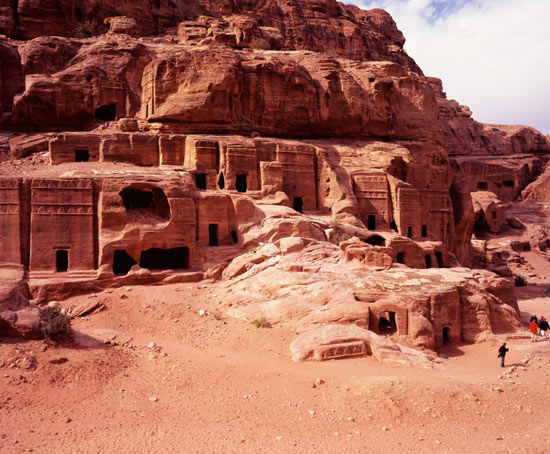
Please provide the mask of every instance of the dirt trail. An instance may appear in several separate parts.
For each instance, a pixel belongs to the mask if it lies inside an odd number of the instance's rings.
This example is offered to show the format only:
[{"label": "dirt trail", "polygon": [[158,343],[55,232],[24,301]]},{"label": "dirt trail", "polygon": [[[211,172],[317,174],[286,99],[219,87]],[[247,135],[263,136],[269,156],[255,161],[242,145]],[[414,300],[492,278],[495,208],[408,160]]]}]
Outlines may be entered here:
[{"label": "dirt trail", "polygon": [[[498,342],[446,347],[445,371],[383,365],[371,357],[338,361],[294,363],[290,360],[289,344],[295,335],[288,327],[259,328],[224,316],[227,304],[217,299],[216,284],[181,284],[168,286],[123,288],[73,299],[99,298],[109,309],[73,322],[85,347],[47,347],[40,340],[20,343],[4,338],[0,344],[0,452],[72,453],[77,452],[157,453],[282,452],[317,453],[385,453],[397,450],[419,453],[477,453],[542,452],[550,447],[547,390],[550,383],[550,341],[531,343],[527,337],[511,340],[507,363],[514,369],[505,376],[496,357]],[[530,352],[534,357],[525,365],[523,361]],[[93,339],[119,344],[105,346]],[[527,300],[526,310],[532,310],[533,300]],[[313,386],[319,377],[324,382]]]}]

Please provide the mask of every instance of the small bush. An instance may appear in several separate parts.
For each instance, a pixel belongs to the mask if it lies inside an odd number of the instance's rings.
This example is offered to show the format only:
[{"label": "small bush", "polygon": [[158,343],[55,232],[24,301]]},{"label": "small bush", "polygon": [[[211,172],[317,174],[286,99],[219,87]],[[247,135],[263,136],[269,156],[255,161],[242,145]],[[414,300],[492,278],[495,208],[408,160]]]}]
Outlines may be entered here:
[{"label": "small bush", "polygon": [[49,306],[40,310],[41,330],[45,339],[55,340],[70,337],[71,329],[71,322],[68,316],[61,312],[60,308],[56,306]]},{"label": "small bush", "polygon": [[446,354],[440,353],[438,353],[438,357],[440,358],[447,359],[449,358]]},{"label": "small bush", "polygon": [[550,287],[546,287],[542,292],[542,297],[549,298],[550,298]]},{"label": "small bush", "polygon": [[262,317],[255,319],[249,320],[250,324],[257,328],[269,328],[272,326],[271,325],[265,317],[266,316],[262,316]]},{"label": "small bush", "polygon": [[347,241],[352,238],[350,235],[344,232],[339,232],[335,234],[332,240],[333,244],[338,245],[341,243],[339,242]]},{"label": "small bush", "polygon": [[523,276],[517,275],[514,278],[514,285],[517,287],[522,287],[527,285],[527,281],[526,280]]},{"label": "small bush", "polygon": [[88,38],[94,36],[100,35],[99,24],[95,21],[84,21],[76,24],[72,32],[72,36],[76,38]]}]

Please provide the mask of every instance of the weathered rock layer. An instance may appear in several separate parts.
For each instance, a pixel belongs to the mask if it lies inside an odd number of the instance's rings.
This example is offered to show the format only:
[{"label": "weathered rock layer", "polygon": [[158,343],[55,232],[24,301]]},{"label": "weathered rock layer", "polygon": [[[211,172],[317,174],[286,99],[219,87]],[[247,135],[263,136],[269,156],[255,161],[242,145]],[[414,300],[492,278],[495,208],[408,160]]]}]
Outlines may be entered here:
[{"label": "weathered rock layer", "polygon": [[[474,122],[468,109],[445,97],[440,80],[427,78],[403,49],[405,39],[389,15],[381,10],[365,11],[330,0],[278,0],[108,1],[22,0],[0,3],[0,53],[0,180],[0,245],[7,268],[23,269],[30,296],[39,302],[126,283],[179,282],[208,278],[228,280],[228,298],[236,298],[231,314],[241,318],[265,317],[271,323],[294,323],[307,341],[294,344],[296,358],[373,352],[400,361],[432,363],[408,350],[406,346],[434,348],[443,344],[486,339],[496,330],[514,330],[518,325],[517,307],[510,283],[494,275],[455,267],[472,265],[471,237],[476,219],[490,230],[498,229],[506,218],[500,201],[512,201],[543,168],[550,148],[546,138],[530,128],[490,126]],[[478,195],[475,211],[470,191],[494,192],[490,197]],[[360,326],[355,328],[330,328],[334,323]],[[378,338],[391,335],[401,346]],[[13,314],[8,314],[10,331],[16,324]]]}]

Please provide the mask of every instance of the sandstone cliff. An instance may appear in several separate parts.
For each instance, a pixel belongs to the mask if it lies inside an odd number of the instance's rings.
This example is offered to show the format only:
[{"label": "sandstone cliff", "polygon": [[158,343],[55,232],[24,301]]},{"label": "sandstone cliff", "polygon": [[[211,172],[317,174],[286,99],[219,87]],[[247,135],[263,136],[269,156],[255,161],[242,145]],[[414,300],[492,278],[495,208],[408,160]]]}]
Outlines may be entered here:
[{"label": "sandstone cliff", "polygon": [[[390,16],[382,10],[365,11],[330,0],[277,0],[109,1],[21,0],[16,4],[0,3],[0,44],[0,155],[5,162],[0,167],[0,241],[6,266],[23,266],[30,295],[39,303],[122,284],[227,279],[243,296],[231,313],[237,317],[267,316],[274,322],[299,323],[300,329],[349,322],[409,344],[433,348],[444,343],[487,339],[497,329],[514,330],[518,325],[516,304],[511,285],[490,273],[443,269],[472,265],[471,238],[475,219],[470,190],[491,190],[503,201],[513,200],[542,168],[550,147],[545,137],[530,128],[483,125],[474,121],[468,109],[445,97],[440,80],[427,78],[403,49],[405,39]],[[279,287],[257,304],[255,289],[277,279]],[[346,305],[319,298],[319,294],[345,295]],[[291,294],[305,282],[300,303]],[[352,291],[361,282],[362,294]]]},{"label": "sandstone cliff", "polygon": [[472,118],[472,113],[467,106],[460,105],[457,101],[448,99],[443,89],[442,80],[435,78],[428,78],[436,94],[440,119],[445,132],[446,149],[449,155],[506,155],[550,153],[550,143],[543,134],[531,127],[516,125],[499,125],[479,123]]}]

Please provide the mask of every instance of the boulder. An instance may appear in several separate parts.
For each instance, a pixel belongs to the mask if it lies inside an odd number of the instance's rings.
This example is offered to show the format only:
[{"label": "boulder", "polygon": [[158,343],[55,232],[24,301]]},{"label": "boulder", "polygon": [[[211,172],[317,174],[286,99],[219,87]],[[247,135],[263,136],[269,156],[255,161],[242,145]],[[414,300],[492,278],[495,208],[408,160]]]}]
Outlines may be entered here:
[{"label": "boulder", "polygon": [[93,314],[97,313],[106,309],[105,305],[99,300],[95,299],[89,299],[83,301],[77,302],[63,308],[66,312],[66,315],[71,318],[82,317]]},{"label": "boulder", "polygon": [[516,229],[520,229],[524,227],[524,225],[517,217],[513,216],[507,218],[507,222],[512,228]]},{"label": "boulder", "polygon": [[280,238],[278,246],[283,255],[289,254],[295,252],[301,251],[305,246],[304,240],[302,238],[292,237],[286,238]]},{"label": "boulder", "polygon": [[138,25],[135,19],[124,16],[118,16],[114,17],[109,17],[104,19],[104,23],[109,25],[109,34],[116,34],[139,35],[139,30]]},{"label": "boulder", "polygon": [[22,281],[22,272],[16,269],[2,268],[2,278],[0,281],[0,335],[37,339],[42,337],[40,321],[40,309],[36,306],[30,304],[26,295],[28,294],[26,287]]},{"label": "boulder", "polygon": [[119,127],[122,132],[137,132],[139,128],[137,120],[130,118],[123,118],[119,120]]},{"label": "boulder", "polygon": [[413,365],[428,368],[441,367],[436,358],[407,347],[399,345],[372,332],[353,325],[332,324],[311,329],[303,333],[291,343],[290,349],[293,361],[301,361],[310,359],[319,360],[335,359],[348,357],[374,355],[381,363],[387,363],[405,365]]},{"label": "boulder", "polygon": [[33,154],[48,151],[49,147],[49,141],[52,136],[45,134],[35,134],[31,135],[24,135],[16,136],[10,139],[9,144],[12,156],[16,158],[24,158]]},{"label": "boulder", "polygon": [[23,69],[24,75],[39,74],[52,74],[62,70],[68,65],[71,60],[81,49],[82,43],[77,40],[55,36],[47,36],[37,38],[24,42],[18,47],[21,58],[21,62]]},{"label": "boulder", "polygon": [[500,201],[494,193],[486,191],[471,192],[474,207],[475,223],[474,231],[476,232],[476,235],[480,235],[487,231],[494,233],[498,233],[502,227],[506,224],[507,220],[506,212],[507,213],[506,206]]}]

